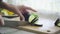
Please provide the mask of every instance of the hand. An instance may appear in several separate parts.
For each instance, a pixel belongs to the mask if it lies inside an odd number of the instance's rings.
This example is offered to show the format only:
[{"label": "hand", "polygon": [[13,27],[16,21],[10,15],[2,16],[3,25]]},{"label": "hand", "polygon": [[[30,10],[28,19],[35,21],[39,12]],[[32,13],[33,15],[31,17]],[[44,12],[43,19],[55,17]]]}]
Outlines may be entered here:
[{"label": "hand", "polygon": [[22,21],[25,21],[25,18],[23,18]]},{"label": "hand", "polygon": [[20,21],[25,21],[25,18],[24,17],[20,17]]},{"label": "hand", "polygon": [[5,25],[4,22],[4,21],[1,15],[0,16],[0,25]]}]

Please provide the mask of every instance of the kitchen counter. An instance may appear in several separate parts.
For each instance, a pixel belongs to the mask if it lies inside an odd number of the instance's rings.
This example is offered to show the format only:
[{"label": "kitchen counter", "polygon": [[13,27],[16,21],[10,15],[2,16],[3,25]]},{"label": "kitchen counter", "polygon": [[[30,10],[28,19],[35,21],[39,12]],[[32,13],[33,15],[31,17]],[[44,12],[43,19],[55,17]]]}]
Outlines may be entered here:
[{"label": "kitchen counter", "polygon": [[[47,23],[45,24],[47,26],[45,26],[42,27],[29,25],[25,23],[27,25],[21,26],[16,27],[21,30],[23,30],[36,33],[41,34],[54,34],[58,31],[60,30],[60,27],[55,27],[57,26],[53,25],[53,22],[56,20],[51,18],[49,19],[47,20],[42,18],[42,22],[46,21],[44,22]],[[9,18],[4,18],[5,20],[10,21],[20,21],[19,18],[20,17],[15,17],[17,18],[7,19]],[[23,25],[23,22],[20,22],[20,25],[22,23]],[[50,19],[53,20],[51,23]],[[47,21],[49,20],[49,23]],[[46,24],[47,24],[48,24],[49,25],[47,25]],[[40,19],[40,21],[41,21],[41,20]],[[15,25],[14,24],[14,26],[15,26]]]},{"label": "kitchen counter", "polygon": [[21,29],[27,31],[36,33],[41,34],[55,34],[58,30],[59,32],[60,28],[55,26],[51,27],[44,27],[34,26],[28,25],[26,26],[19,26],[18,29]]},{"label": "kitchen counter", "polygon": [[55,26],[54,24],[57,19],[57,17],[53,16],[46,17],[42,16],[40,16],[38,21],[36,21],[38,22],[34,24],[43,24],[43,26],[42,27],[38,26],[27,25],[25,26],[18,26],[18,29],[22,29],[23,30],[32,32],[40,34],[54,34],[58,31],[60,30],[60,27]]}]

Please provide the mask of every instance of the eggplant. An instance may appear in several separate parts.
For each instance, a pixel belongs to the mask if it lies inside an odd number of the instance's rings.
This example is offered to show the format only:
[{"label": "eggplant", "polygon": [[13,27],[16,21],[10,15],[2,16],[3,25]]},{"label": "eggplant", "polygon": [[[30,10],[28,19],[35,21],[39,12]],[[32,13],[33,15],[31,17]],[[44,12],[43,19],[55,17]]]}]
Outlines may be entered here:
[{"label": "eggplant", "polygon": [[55,23],[55,27],[56,26],[60,27],[60,19],[57,19]]}]

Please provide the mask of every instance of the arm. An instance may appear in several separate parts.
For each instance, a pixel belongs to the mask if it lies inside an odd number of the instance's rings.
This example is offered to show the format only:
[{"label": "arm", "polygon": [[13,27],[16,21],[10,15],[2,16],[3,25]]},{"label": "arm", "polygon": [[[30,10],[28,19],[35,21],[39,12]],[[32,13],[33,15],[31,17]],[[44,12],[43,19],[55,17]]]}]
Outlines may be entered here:
[{"label": "arm", "polygon": [[2,8],[8,9],[8,10],[12,11],[20,16],[21,20],[25,20],[24,16],[22,14],[18,9],[16,6],[11,5],[4,3],[3,4]]}]

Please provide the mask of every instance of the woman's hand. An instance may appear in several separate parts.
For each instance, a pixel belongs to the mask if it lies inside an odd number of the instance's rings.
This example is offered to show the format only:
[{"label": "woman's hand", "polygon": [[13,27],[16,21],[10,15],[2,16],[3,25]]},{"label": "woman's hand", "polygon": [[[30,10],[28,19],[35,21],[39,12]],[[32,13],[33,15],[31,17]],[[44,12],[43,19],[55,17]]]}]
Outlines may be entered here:
[{"label": "woman's hand", "polygon": [[3,26],[4,25],[4,21],[1,15],[0,16],[0,25]]},{"label": "woman's hand", "polygon": [[20,19],[21,21],[25,21],[25,20],[24,16],[21,16]]}]

